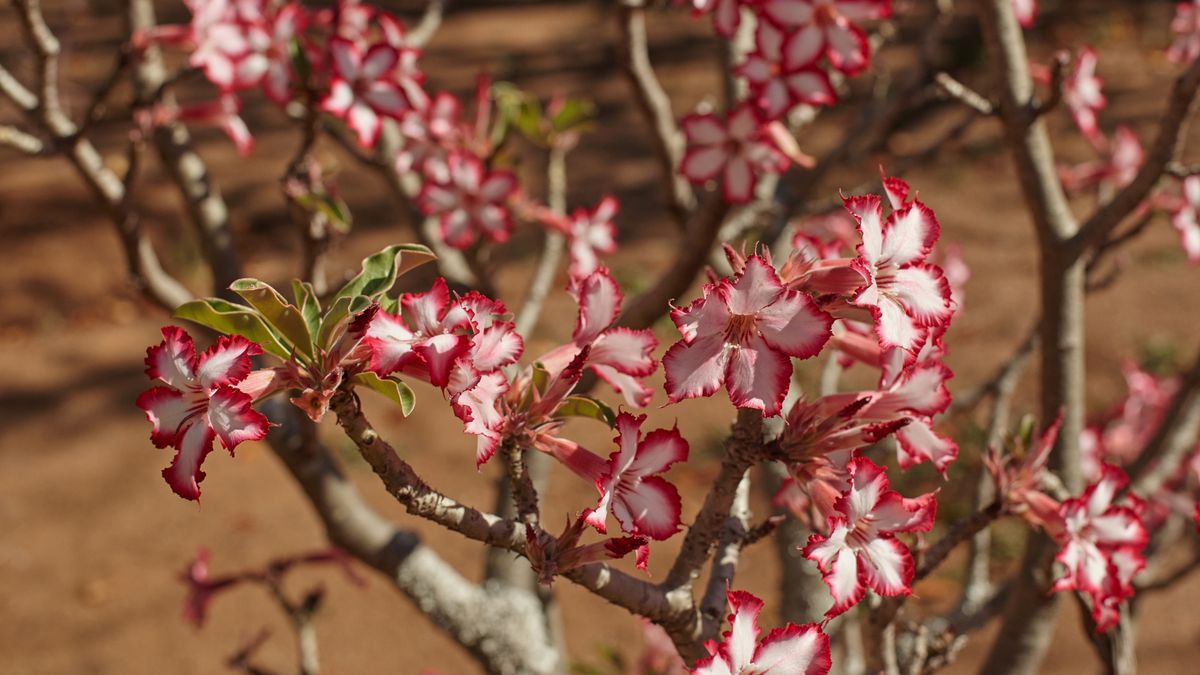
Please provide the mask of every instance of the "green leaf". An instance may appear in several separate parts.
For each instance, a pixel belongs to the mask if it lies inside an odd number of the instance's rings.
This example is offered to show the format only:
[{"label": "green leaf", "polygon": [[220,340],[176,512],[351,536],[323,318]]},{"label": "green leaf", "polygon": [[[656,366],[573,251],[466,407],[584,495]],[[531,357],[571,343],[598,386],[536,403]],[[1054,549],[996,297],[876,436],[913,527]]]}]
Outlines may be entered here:
[{"label": "green leaf", "polygon": [[303,45],[299,38],[293,38],[288,42],[289,51],[294,71],[297,76],[297,80],[301,82],[307,82],[311,73],[311,69],[309,61]]},{"label": "green leaf", "polygon": [[261,314],[263,318],[301,353],[311,361],[315,358],[313,338],[306,320],[299,308],[289,302],[271,286],[256,279],[245,278],[237,280],[230,285],[230,289],[237,293]]},{"label": "green leaf", "polygon": [[549,373],[540,363],[536,363],[532,366],[531,379],[533,386],[538,392],[544,394],[550,379]]},{"label": "green leaf", "polygon": [[314,336],[319,332],[321,321],[321,307],[315,290],[311,283],[293,280],[292,285],[294,298],[304,318],[310,334]]},{"label": "green leaf", "polygon": [[367,371],[357,374],[350,379],[353,384],[367,387],[383,395],[399,405],[404,416],[408,416],[412,411],[415,405],[415,397],[411,389],[404,383],[391,377],[381,378],[373,372]]},{"label": "green leaf", "polygon": [[364,259],[361,272],[353,278],[335,295],[335,299],[360,295],[370,298],[384,293],[391,288],[397,278],[413,268],[430,261],[436,257],[427,247],[414,244],[390,246]]},{"label": "green leaf", "polygon": [[568,97],[562,101],[561,107],[554,113],[550,121],[552,128],[558,133],[583,130],[589,126],[595,114],[594,104],[589,100],[578,98]]},{"label": "green leaf", "polygon": [[306,193],[293,198],[294,203],[311,212],[318,212],[326,219],[335,230],[342,234],[348,233],[352,224],[352,218],[348,207],[343,200],[326,195],[311,193]]},{"label": "green leaf", "polygon": [[322,319],[317,339],[317,345],[320,349],[329,350],[335,341],[340,338],[350,317],[357,314],[370,306],[371,300],[364,296],[356,296],[352,297],[338,297]]},{"label": "green leaf", "polygon": [[593,398],[580,395],[567,397],[555,414],[559,417],[584,417],[603,422],[611,428],[615,423],[615,414],[606,404]]},{"label": "green leaf", "polygon": [[175,310],[175,316],[213,329],[223,334],[239,335],[259,345],[267,352],[289,361],[293,355],[272,330],[257,311],[247,307],[216,298],[207,298],[186,302]]}]

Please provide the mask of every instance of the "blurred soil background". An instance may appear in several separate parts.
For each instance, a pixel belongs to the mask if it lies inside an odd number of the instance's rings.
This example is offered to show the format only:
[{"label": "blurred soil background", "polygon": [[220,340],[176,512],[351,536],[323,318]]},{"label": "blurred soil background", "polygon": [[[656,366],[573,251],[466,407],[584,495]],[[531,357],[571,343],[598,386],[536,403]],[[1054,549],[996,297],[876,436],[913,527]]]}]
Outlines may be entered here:
[{"label": "blurred soil background", "polygon": [[[218,597],[202,631],[180,620],[185,590],[178,577],[199,546],[209,548],[215,575],[325,546],[321,526],[298,489],[264,444],[243,444],[234,460],[218,450],[207,459],[202,508],[172,496],[159,475],[170,451],[154,449],[133,398],[148,386],[141,358],[168,318],[130,290],[117,237],[67,163],[56,159],[31,160],[0,147],[0,494],[0,671],[3,675],[221,673],[226,657],[265,626],[272,631],[260,661],[281,673],[292,670],[292,633],[263,590],[247,586]],[[609,191],[620,197],[620,252],[607,261],[629,293],[649,283],[677,248],[646,133],[616,65],[616,18],[608,2],[497,3],[469,2],[451,12],[421,61],[431,86],[467,96],[481,68],[543,97],[558,93],[590,97],[597,103],[597,125],[568,160],[570,206],[590,205]],[[1023,337],[1037,312],[1032,233],[996,123],[986,120],[909,178],[942,222],[942,243],[958,243],[972,272],[965,307],[949,334],[952,390],[964,392],[989,374]],[[1119,366],[1127,357],[1177,365],[1191,356],[1200,324],[1200,271],[1188,268],[1169,224],[1161,219],[1123,255],[1120,281],[1088,298],[1089,405],[1099,411],[1124,392]],[[362,590],[329,568],[289,576],[293,594],[324,583],[327,601],[318,618],[324,673],[476,673],[478,667],[384,580],[372,575]],[[1111,107],[1101,117],[1104,130],[1128,122],[1148,145],[1174,69],[1163,57],[1171,2],[1046,2],[1047,15],[1032,33],[1035,58],[1046,62],[1050,45],[1097,44]],[[258,144],[252,156],[240,159],[218,130],[195,128],[200,148],[230,205],[247,274],[283,282],[299,271],[300,239],[290,226],[278,181],[300,136],[277,109],[252,94],[244,111]],[[432,484],[466,502],[490,509],[497,465],[474,471],[473,445],[436,390],[419,388],[418,412],[408,420],[382,405],[371,405],[376,424]],[[64,46],[64,97],[77,113],[111,65],[121,33],[120,3],[111,0],[56,0],[42,3]],[[708,23],[676,10],[652,16],[653,58],[679,115],[718,89],[713,67],[719,57]],[[350,270],[365,255],[389,243],[413,240],[409,224],[380,181],[331,144],[321,149],[354,213],[354,232],[334,254],[331,270]],[[1138,656],[1145,673],[1195,673],[1200,641],[1200,577],[1139,604]],[[558,583],[573,661],[609,673],[612,656],[636,660],[642,641],[638,620],[563,581]],[[685,519],[695,512],[717,465],[712,461],[731,415],[723,396],[662,409],[661,375],[649,425],[680,424],[696,459],[671,473],[685,495]],[[136,192],[166,264],[200,292],[207,283],[175,191],[150,158]],[[343,455],[373,506],[416,532],[467,575],[478,578],[484,569],[479,545],[404,515],[328,420],[323,431]],[[1066,601],[1045,673],[1094,672],[1097,667],[1071,602]],[[528,227],[502,251],[500,285],[511,308],[520,306],[537,239]],[[761,543],[745,554],[736,584],[773,601],[778,575],[773,546]],[[575,306],[557,291],[525,353],[531,358],[569,337]],[[946,484],[946,518],[962,513],[977,462],[977,445],[968,441]],[[558,471],[543,511],[549,519],[590,505],[591,488]],[[953,602],[960,567],[952,563],[917,588],[913,606],[930,612]],[[0,10],[0,60],[24,78],[32,73],[10,9]],[[827,179],[822,199],[871,179],[889,156],[881,153]],[[1090,160],[1089,150],[1061,111],[1051,116],[1055,142],[1064,161]],[[830,147],[846,119],[835,112],[804,132],[800,143],[814,155]],[[113,166],[122,164],[124,127],[102,123],[99,142]],[[521,171],[527,191],[541,195],[543,158],[527,146]],[[988,645],[986,632],[974,637],[951,673],[971,673]],[[998,536],[998,574],[1019,556],[1020,540],[1003,529]],[[610,432],[591,424],[572,429],[585,444],[607,454]],[[650,573],[658,579],[674,553],[670,542],[654,548]],[[889,150],[901,154],[921,145],[921,131],[898,134]],[[164,23],[187,19],[178,2],[158,1]],[[1032,372],[1021,389],[1017,413],[1032,410]],[[935,475],[919,472],[905,480],[910,489],[940,484]],[[911,55],[887,51],[877,67],[888,68]],[[15,122],[14,112],[0,104],[0,122]],[[411,18],[416,3],[392,6]],[[962,426],[961,438],[978,438],[978,430]],[[659,326],[668,345],[675,331]],[[115,108],[130,96],[121,88]]]}]

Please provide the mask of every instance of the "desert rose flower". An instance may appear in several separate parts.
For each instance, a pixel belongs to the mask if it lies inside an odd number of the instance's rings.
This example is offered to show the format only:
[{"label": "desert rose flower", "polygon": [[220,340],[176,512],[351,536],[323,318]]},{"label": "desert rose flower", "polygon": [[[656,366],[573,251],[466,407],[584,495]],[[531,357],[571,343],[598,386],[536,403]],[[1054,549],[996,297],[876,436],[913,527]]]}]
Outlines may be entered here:
[{"label": "desert rose flower", "polygon": [[481,235],[494,242],[501,243],[507,240],[513,228],[512,216],[506,202],[519,188],[516,177],[509,172],[498,170],[486,171],[479,157],[461,152],[452,152],[447,161],[447,171],[428,171],[430,164],[426,165],[425,181],[417,198],[417,205],[426,215],[439,216],[441,236],[446,243],[457,248],[466,248],[475,242]]},{"label": "desert rose flower", "polygon": [[825,55],[833,67],[847,75],[853,75],[863,70],[869,62],[870,46],[866,33],[854,22],[885,18],[891,14],[891,0],[764,0],[761,11],[769,20],[786,29],[796,31],[793,60],[797,62],[812,62]]},{"label": "desert rose flower", "polygon": [[845,206],[857,222],[861,238],[855,268],[868,280],[854,298],[852,303],[869,310],[875,321],[875,329],[881,346],[885,349],[896,348],[904,350],[914,358],[925,340],[929,329],[945,325],[953,315],[949,285],[941,269],[926,260],[939,236],[940,227],[934,213],[920,201],[903,202],[903,198],[892,197],[893,211],[885,221],[882,215],[882,201],[877,194],[845,198]]},{"label": "desert rose flower", "polygon": [[745,78],[750,90],[769,119],[780,119],[790,110],[800,104],[819,106],[832,104],[838,100],[829,77],[812,60],[802,53],[803,45],[798,44],[803,38],[802,32],[786,33],[771,22],[759,22],[756,33],[755,50],[749,53],[736,71]]},{"label": "desert rose flower", "polygon": [[780,173],[787,168],[789,161],[779,146],[773,134],[755,106],[744,101],[723,118],[711,113],[688,115],[681,120],[681,126],[687,139],[688,149],[680,164],[680,173],[692,183],[701,184],[720,177],[724,198],[730,203],[744,203],[750,201],[760,176],[764,173]]},{"label": "desert rose flower", "polygon": [[330,90],[321,103],[322,109],[345,120],[363,147],[372,147],[378,139],[382,125],[381,117],[399,118],[404,112],[412,107],[393,74],[401,56],[400,51],[387,43],[376,43],[364,49],[349,40],[335,37],[329,40],[331,71]]},{"label": "desert rose flower", "polygon": [[803,552],[805,556],[816,563],[832,593],[834,605],[826,614],[830,617],[841,614],[863,598],[868,587],[880,595],[893,596],[910,594],[915,565],[908,547],[896,538],[897,533],[918,531],[927,532],[932,528],[936,503],[932,493],[910,501],[892,490],[883,468],[860,456],[849,463],[850,488],[838,501],[835,507],[837,514],[828,518],[829,535],[813,534]]},{"label": "desert rose flower", "polygon": [[1176,13],[1171,23],[1171,29],[1175,35],[1174,40],[1168,49],[1167,55],[1170,60],[1182,64],[1189,64],[1200,57],[1200,0],[1191,0],[1178,3],[1176,7]]},{"label": "desert rose flower", "polygon": [[201,466],[216,437],[230,453],[242,441],[263,439],[269,426],[267,418],[252,408],[252,397],[237,387],[251,372],[250,356],[262,353],[259,347],[239,336],[222,336],[208,349],[197,356],[191,337],[179,327],[162,327],[163,342],[146,350],[146,375],[163,383],[142,393],[136,401],[152,424],[151,441],[158,447],[175,447],[176,453],[171,465],[161,473],[174,492],[185,499],[198,500],[200,495],[199,484],[205,476]]},{"label": "desert rose flower", "polygon": [[672,346],[663,357],[667,393],[671,402],[711,395],[724,384],[735,407],[759,409],[767,416],[778,415],[793,372],[791,358],[808,358],[817,354],[829,338],[832,318],[818,309],[808,296],[784,287],[772,267],[761,256],[747,258],[744,270],[734,276],[704,285],[703,297],[683,308],[674,308],[670,314],[683,339]]},{"label": "desert rose flower", "polygon": [[727,599],[731,613],[728,618],[730,629],[719,644],[708,643],[709,657],[700,660],[692,672],[696,675],[827,675],[831,668],[829,640],[817,624],[796,625],[791,623],[770,632],[760,640],[761,630],[756,622],[765,603],[746,591],[727,591]]}]

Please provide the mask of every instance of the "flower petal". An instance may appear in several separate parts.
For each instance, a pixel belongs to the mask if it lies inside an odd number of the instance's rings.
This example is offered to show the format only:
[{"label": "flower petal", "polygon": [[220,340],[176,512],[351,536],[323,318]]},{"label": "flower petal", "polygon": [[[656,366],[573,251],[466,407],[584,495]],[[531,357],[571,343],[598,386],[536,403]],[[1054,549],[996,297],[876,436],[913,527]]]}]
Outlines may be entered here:
[{"label": "flower petal", "polygon": [[163,477],[174,492],[184,499],[198,500],[200,495],[199,483],[204,479],[205,475],[201,468],[204,459],[211,450],[214,436],[213,430],[205,423],[192,423],[181,436],[177,451],[170,466],[162,470]]},{"label": "flower petal", "polygon": [[620,523],[624,531],[633,535],[646,536],[656,540],[664,540],[676,534],[680,522],[682,503],[676,488],[666,480],[658,476],[648,476],[640,479],[636,487],[629,489],[619,489],[614,495],[611,506],[613,514]]},{"label": "flower petal", "polygon": [[248,440],[260,440],[266,435],[269,425],[267,418],[252,407],[252,399],[246,394],[232,387],[219,387],[213,394],[208,401],[207,423],[213,428],[223,447],[231,452],[240,442]]},{"label": "flower petal", "polygon": [[158,379],[177,389],[184,389],[191,384],[195,376],[196,358],[193,340],[183,329],[175,326],[164,326],[161,330],[163,341],[159,344],[148,348],[145,360],[147,377]]},{"label": "flower petal", "polygon": [[783,400],[788,391],[792,372],[792,363],[786,355],[769,347],[761,337],[755,335],[747,345],[732,350],[726,368],[726,384],[731,400],[735,406],[761,410],[764,416],[773,416],[779,414]]},{"label": "flower petal", "polygon": [[771,348],[793,357],[804,359],[817,355],[830,338],[833,318],[819,309],[809,296],[789,289],[781,294],[777,300],[757,313],[756,325],[764,340]]},{"label": "flower petal", "polygon": [[177,390],[167,387],[157,386],[143,392],[136,399],[136,405],[144,411],[152,425],[151,440],[155,446],[161,448],[178,444],[180,430],[187,418],[191,403]]}]

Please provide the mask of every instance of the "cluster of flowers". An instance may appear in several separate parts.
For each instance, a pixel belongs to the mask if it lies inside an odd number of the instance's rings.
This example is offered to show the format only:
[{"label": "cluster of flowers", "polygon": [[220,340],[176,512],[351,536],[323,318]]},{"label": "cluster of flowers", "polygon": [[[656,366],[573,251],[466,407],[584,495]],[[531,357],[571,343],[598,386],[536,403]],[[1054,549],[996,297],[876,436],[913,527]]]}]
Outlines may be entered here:
[{"label": "cluster of flowers", "polygon": [[461,101],[447,91],[427,92],[418,63],[420,49],[410,44],[404,24],[391,13],[351,0],[339,0],[333,8],[310,11],[296,1],[282,4],[261,0],[186,0],[193,17],[187,25],[160,27],[138,41],[175,45],[189,51],[188,65],[200,70],[220,93],[215,101],[156,109],[155,120],[183,119],[219,123],[244,155],[253,148],[253,137],[240,115],[242,94],[260,88],[269,100],[283,107],[296,101],[343,120],[364,148],[377,148],[387,119],[395,122],[400,141],[390,160],[398,173],[418,176],[421,187],[414,202],[425,214],[439,218],[441,239],[451,246],[465,249],[481,239],[500,244],[510,238],[516,210],[545,227],[562,232],[569,239],[572,276],[585,276],[599,267],[598,254],[614,252],[616,244],[612,220],[618,210],[616,200],[608,196],[592,209],[578,209],[567,217],[554,214],[522,197],[515,174],[493,164],[496,157],[490,80],[480,77],[474,119],[464,119]]},{"label": "cluster of flowers", "polygon": [[[1062,81],[1063,100],[1077,127],[1099,156],[1096,160],[1060,167],[1059,174],[1064,187],[1071,193],[1092,191],[1102,199],[1107,199],[1133,181],[1145,161],[1145,150],[1135,132],[1127,125],[1118,125],[1110,138],[1100,129],[1098,113],[1108,106],[1103,90],[1103,80],[1097,76],[1098,55],[1090,46],[1081,49],[1075,58],[1073,65]],[[1175,190],[1156,190],[1140,209],[1145,212],[1153,208],[1168,213],[1190,264],[1200,266],[1200,176],[1190,176],[1182,179]],[[1172,27],[1178,37],[1168,50],[1168,58],[1179,63],[1189,63],[1200,56],[1200,2],[1179,4]],[[1031,64],[1035,77],[1043,83],[1051,83],[1050,70],[1040,64]]]},{"label": "cluster of flowers", "polygon": [[723,115],[707,112],[690,114],[680,121],[689,147],[678,170],[692,183],[703,184],[719,177],[725,199],[732,204],[750,202],[761,174],[785,172],[791,161],[806,162],[782,121],[797,106],[828,106],[838,101],[830,70],[848,78],[861,72],[869,64],[870,50],[869,38],[857,22],[882,19],[891,15],[891,0],[692,0],[695,14],[713,13],[715,32],[730,40],[738,29],[743,9],[755,15],[755,48],[744,56],[736,71],[747,83],[748,95]]},{"label": "cluster of flowers", "polygon": [[844,258],[845,243],[804,233],[795,236],[795,250],[777,270],[766,255],[745,256],[726,250],[736,274],[707,284],[700,299],[671,313],[683,339],[669,348],[663,359],[669,401],[709,395],[724,386],[735,406],[760,410],[766,415],[781,414],[792,376],[792,358],[810,358],[831,345],[846,363],[861,362],[880,370],[878,390],[834,394],[814,400],[798,399],[787,413],[779,443],[791,473],[778,498],[818,531],[803,552],[819,566],[835,600],[829,616],[841,613],[862,599],[867,587],[884,595],[908,594],[914,573],[911,553],[895,534],[930,530],[935,515],[934,493],[907,500],[891,489],[885,470],[858,451],[894,433],[902,469],[927,461],[943,472],[957,455],[957,445],[932,431],[932,416],[945,410],[951,400],[944,383],[952,374],[942,363],[942,337],[955,311],[950,284],[943,269],[927,261],[940,232],[936,218],[901,179],[883,179],[891,211],[885,219],[882,197],[874,195],[847,198],[844,204],[857,229],[842,232],[856,241],[856,256]]},{"label": "cluster of flowers", "polygon": [[[1180,376],[1162,377],[1143,370],[1132,363],[1126,363],[1123,367],[1127,388],[1126,396],[1102,414],[1092,419],[1084,430],[1081,439],[1084,475],[1090,481],[1101,480],[1107,466],[1129,467],[1135,464],[1151,443],[1163,422],[1170,406],[1180,388]],[[1185,460],[1164,476],[1156,490],[1145,495],[1144,521],[1148,529],[1155,530],[1173,515],[1195,516],[1200,526],[1200,441],[1186,450]]]},{"label": "cluster of flowers", "polygon": [[1080,496],[1058,500],[1050,494],[1055,491],[1045,466],[1060,429],[1057,421],[1047,429],[1019,462],[1010,454],[1003,457],[993,447],[984,461],[997,482],[999,496],[1006,512],[1020,516],[1033,525],[1041,528],[1061,546],[1055,558],[1063,570],[1051,589],[1057,592],[1072,590],[1085,594],[1090,598],[1091,614],[1098,631],[1108,631],[1119,621],[1121,603],[1134,595],[1133,577],[1146,565],[1143,551],[1149,539],[1144,521],[1145,503],[1133,494],[1122,494],[1128,483],[1125,473],[1114,465],[1104,464],[1099,467],[1099,476],[1089,484]]}]

